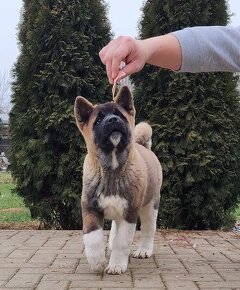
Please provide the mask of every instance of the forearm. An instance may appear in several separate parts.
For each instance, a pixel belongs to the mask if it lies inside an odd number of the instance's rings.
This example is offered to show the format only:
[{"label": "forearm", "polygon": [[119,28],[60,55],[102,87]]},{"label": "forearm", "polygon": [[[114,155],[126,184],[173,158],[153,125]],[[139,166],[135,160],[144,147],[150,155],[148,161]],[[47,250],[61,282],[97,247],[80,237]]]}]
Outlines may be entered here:
[{"label": "forearm", "polygon": [[182,61],[182,56],[181,47],[177,38],[172,34],[167,34],[165,35],[151,38],[143,40],[143,45],[145,48],[146,53],[147,51],[147,63],[160,67],[169,69],[174,70],[176,71],[180,69]]},{"label": "forearm", "polygon": [[188,28],[174,32],[170,34],[144,40],[144,45],[149,53],[147,63],[161,67],[183,72],[214,72],[218,71],[239,72],[240,70],[240,27],[236,28],[227,26],[210,26],[206,27],[198,27]]},{"label": "forearm", "polygon": [[182,64],[180,70],[182,72],[213,72],[217,71],[240,72],[240,27],[236,28],[228,26],[211,26],[209,27],[195,27],[177,31],[173,33],[179,40],[182,52]]}]

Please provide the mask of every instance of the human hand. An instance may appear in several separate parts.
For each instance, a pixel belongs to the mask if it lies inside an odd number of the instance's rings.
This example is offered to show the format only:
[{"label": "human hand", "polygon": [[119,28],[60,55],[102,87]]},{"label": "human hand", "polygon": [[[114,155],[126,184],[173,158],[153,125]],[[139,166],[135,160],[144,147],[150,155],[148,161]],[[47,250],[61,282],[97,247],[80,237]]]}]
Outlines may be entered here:
[{"label": "human hand", "polygon": [[[133,38],[125,36],[121,36],[113,40],[100,51],[99,55],[101,60],[106,66],[106,70],[108,78],[110,83],[113,84],[115,79],[119,80],[131,74],[139,71],[143,68],[149,57],[149,53],[147,48],[144,44],[144,40],[137,40]],[[120,68],[121,61],[125,62],[125,66],[121,69]]]}]

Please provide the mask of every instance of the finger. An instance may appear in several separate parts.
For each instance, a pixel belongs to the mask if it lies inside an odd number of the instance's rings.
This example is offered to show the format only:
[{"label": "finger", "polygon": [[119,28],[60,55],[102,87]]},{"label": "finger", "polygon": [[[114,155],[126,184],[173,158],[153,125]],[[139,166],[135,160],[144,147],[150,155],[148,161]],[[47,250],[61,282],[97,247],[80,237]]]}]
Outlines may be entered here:
[{"label": "finger", "polygon": [[112,68],[111,66],[112,79],[115,79],[118,75],[120,70],[120,66],[122,59],[121,55],[119,53],[115,53],[112,59]]},{"label": "finger", "polygon": [[119,72],[123,69],[120,69],[121,62],[125,62],[125,60],[129,58],[131,51],[126,45],[118,45],[117,47],[115,46],[113,51],[114,51],[113,55],[112,56],[112,78],[114,79],[118,76]]},{"label": "finger", "polygon": [[125,65],[122,69],[121,71],[125,73],[125,76],[124,77],[131,75],[133,73],[135,73],[139,71],[144,67],[144,63],[140,63],[139,61],[134,61],[130,63]]},{"label": "finger", "polygon": [[106,70],[108,78],[110,84],[113,84],[112,74],[111,70],[112,66],[112,63],[110,58],[108,58],[106,62]]},{"label": "finger", "polygon": [[117,83],[122,79],[126,77],[127,76],[125,72],[124,73],[123,69],[121,69],[118,74],[116,78],[114,80],[114,84],[116,82]]},{"label": "finger", "polygon": [[100,59],[105,66],[106,63],[106,58],[105,60],[106,51],[107,51],[106,47],[102,49],[99,53],[99,54]]},{"label": "finger", "polygon": [[112,40],[109,44],[108,42],[108,45],[107,45],[100,50],[99,55],[100,58],[104,65],[105,63],[106,65],[106,53],[108,52],[110,45],[111,47],[112,42]]}]

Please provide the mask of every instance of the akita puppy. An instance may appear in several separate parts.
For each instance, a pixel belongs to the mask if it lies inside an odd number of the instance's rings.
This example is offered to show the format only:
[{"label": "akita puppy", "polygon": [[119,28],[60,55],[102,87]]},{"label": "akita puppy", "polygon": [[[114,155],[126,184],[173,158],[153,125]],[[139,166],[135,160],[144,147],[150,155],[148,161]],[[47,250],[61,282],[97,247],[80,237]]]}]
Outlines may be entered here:
[{"label": "akita puppy", "polygon": [[138,217],[141,219],[141,239],[137,249],[132,256],[136,258],[147,258],[151,256],[153,251],[153,244],[160,198],[160,190],[162,182],[162,168],[156,156],[151,150],[151,142],[152,128],[146,123],[140,123],[135,128],[135,111],[133,99],[128,87],[122,87],[113,102],[103,104],[95,106],[83,97],[77,97],[75,102],[74,111],[77,125],[86,142],[88,152],[85,159],[83,169],[83,187],[81,200],[85,251],[89,264],[93,270],[102,271],[105,266],[105,249],[103,229],[104,218],[112,220],[112,224],[109,239],[109,248],[111,252],[109,263],[105,270],[108,274],[117,274],[124,273],[127,269],[129,256]]}]

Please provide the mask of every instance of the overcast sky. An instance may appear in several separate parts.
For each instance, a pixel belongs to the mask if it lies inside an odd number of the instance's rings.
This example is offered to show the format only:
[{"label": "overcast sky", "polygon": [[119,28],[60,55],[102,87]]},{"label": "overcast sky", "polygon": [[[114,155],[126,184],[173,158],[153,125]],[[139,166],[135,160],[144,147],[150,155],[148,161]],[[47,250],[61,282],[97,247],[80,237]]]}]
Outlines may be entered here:
[{"label": "overcast sky", "polygon": [[[13,64],[16,60],[17,56],[19,52],[17,46],[17,39],[16,35],[17,31],[17,27],[19,20],[20,16],[20,12],[22,4],[22,0],[0,0],[0,69],[0,73],[3,74],[4,72],[8,74]],[[123,0],[119,1],[113,0],[108,0],[107,3],[109,3],[109,16],[115,36],[124,35],[134,36],[133,37],[137,36],[137,23],[139,19],[143,0],[133,0],[135,1]],[[234,15],[231,20],[231,24],[235,26],[240,25],[240,0],[230,0],[229,2],[231,11]]]}]

